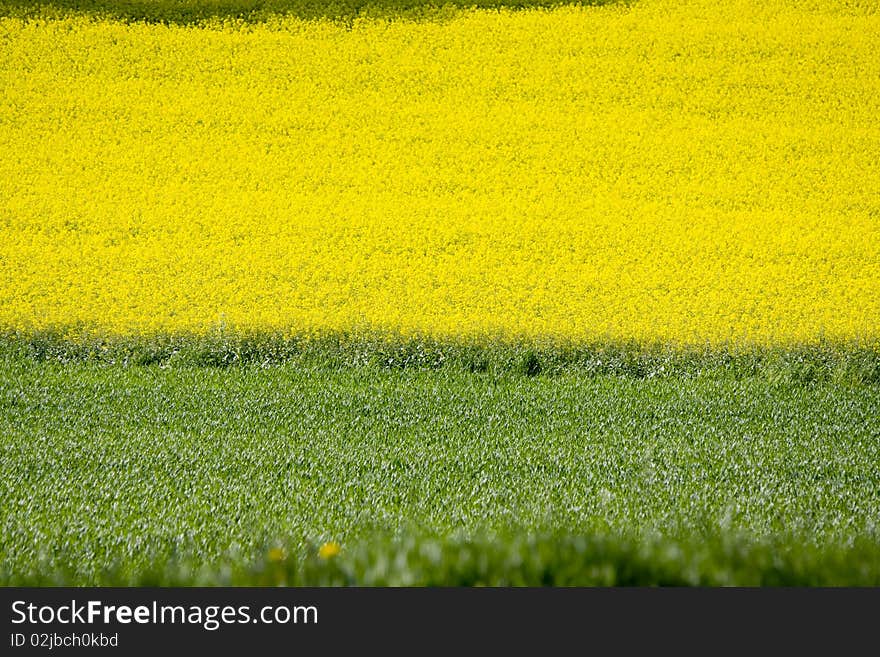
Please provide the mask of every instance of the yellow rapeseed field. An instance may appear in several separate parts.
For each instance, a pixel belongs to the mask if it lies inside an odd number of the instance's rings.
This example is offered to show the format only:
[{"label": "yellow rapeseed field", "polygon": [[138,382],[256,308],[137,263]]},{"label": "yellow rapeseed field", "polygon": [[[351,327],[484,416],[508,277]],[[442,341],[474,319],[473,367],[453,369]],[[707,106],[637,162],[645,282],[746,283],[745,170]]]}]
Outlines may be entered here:
[{"label": "yellow rapeseed field", "polygon": [[659,340],[674,343],[781,343],[880,338],[880,12],[875,1],[644,0],[628,6],[449,11],[435,20],[306,21],[290,16],[246,24],[220,21],[194,26],[116,20],[86,15],[38,19],[0,18],[0,327],[23,329],[78,325],[115,333],[204,332],[219,326],[301,331],[370,328],[437,335]]}]

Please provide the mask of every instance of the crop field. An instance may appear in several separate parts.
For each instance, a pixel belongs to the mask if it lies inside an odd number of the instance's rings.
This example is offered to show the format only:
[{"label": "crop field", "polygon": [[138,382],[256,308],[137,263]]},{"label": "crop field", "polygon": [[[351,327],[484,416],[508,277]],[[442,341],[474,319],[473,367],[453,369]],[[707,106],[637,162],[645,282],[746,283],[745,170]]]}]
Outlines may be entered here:
[{"label": "crop field", "polygon": [[491,0],[431,4],[418,0],[0,0],[0,584],[747,584],[879,584],[880,580],[880,179],[880,8],[874,0],[645,0],[589,4]]},{"label": "crop field", "polygon": [[[361,549],[377,539],[445,544],[439,538],[484,540],[493,535],[565,534],[550,544],[564,547],[575,537],[657,542],[660,557],[678,541],[684,546],[651,576],[689,583],[756,583],[775,576],[785,581],[880,583],[880,469],[880,386],[771,385],[762,380],[721,377],[688,380],[571,374],[532,377],[414,369],[270,367],[116,367],[91,363],[38,363],[23,361],[9,367],[0,385],[0,428],[2,432],[4,577],[52,581],[60,573],[79,582],[138,582],[148,577],[174,581],[176,564],[257,563],[271,553],[303,560],[323,542]],[[593,574],[566,567],[547,575],[563,582],[593,578],[601,584],[624,579],[628,558],[611,553]],[[789,544],[753,573],[747,552],[739,573],[723,560],[725,541],[754,549],[784,539]],[[369,564],[355,581],[436,577],[429,553],[420,568]],[[822,560],[855,544],[873,558],[841,574]],[[518,576],[499,567],[495,577],[514,579]],[[819,570],[799,572],[803,558]],[[201,574],[220,580],[221,568]],[[151,566],[174,563],[157,574]]]},{"label": "crop field", "polygon": [[119,333],[203,332],[219,325],[298,332],[367,329],[438,335],[656,341],[666,343],[794,343],[823,338],[869,340],[880,335],[880,85],[875,48],[880,32],[876,3],[700,2],[650,0],[632,5],[452,12],[442,20],[356,19],[347,24],[287,17],[252,23],[216,18],[204,26],[122,21],[87,13],[56,19],[21,19],[14,3],[0,25],[0,228],[0,324],[34,329],[68,326]]}]

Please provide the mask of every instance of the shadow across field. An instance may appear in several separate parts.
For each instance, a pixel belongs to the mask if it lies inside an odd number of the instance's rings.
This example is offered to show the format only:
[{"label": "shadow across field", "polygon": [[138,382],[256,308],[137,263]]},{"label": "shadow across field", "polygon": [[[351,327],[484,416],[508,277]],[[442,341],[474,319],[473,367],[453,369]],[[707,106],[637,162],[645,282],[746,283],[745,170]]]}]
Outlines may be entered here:
[{"label": "shadow across field", "polygon": [[36,330],[0,329],[0,369],[10,362],[102,363],[108,365],[208,367],[291,365],[307,368],[343,369],[436,370],[441,369],[491,375],[551,376],[570,373],[592,376],[619,376],[635,379],[712,376],[739,379],[755,377],[779,384],[806,385],[826,381],[856,385],[880,385],[880,343],[825,343],[770,346],[682,346],[609,341],[577,342],[520,340],[494,336],[458,340],[419,336],[404,336],[372,329],[303,335],[266,331],[241,331],[221,328],[202,335],[113,336],[79,327]]},{"label": "shadow across field", "polygon": [[311,20],[324,19],[350,22],[357,18],[428,18],[460,9],[472,8],[499,9],[551,8],[562,5],[594,6],[612,4],[626,4],[630,0],[581,0],[574,2],[559,0],[41,0],[0,0],[0,16],[23,18],[45,17],[50,18],[74,15],[81,15],[125,21],[185,25],[216,21],[263,22],[275,16],[291,16]]}]

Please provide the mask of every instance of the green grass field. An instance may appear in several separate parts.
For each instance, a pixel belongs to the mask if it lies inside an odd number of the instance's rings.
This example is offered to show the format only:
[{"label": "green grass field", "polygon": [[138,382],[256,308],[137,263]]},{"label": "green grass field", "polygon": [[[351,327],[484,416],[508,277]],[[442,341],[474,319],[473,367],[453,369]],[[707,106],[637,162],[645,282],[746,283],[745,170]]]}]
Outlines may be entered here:
[{"label": "green grass field", "polygon": [[[617,584],[877,584],[880,580],[880,387],[870,382],[819,377],[768,376],[773,367],[748,371],[723,366],[663,375],[659,369],[600,375],[575,365],[552,374],[503,367],[484,353],[485,371],[470,372],[462,347],[458,363],[433,368],[372,363],[356,366],[296,362],[210,367],[165,360],[147,366],[68,358],[7,340],[0,370],[1,554],[3,584],[223,583],[354,584],[592,583]],[[338,541],[341,554],[327,561],[317,557],[317,545]],[[534,362],[511,348],[507,360]]]}]

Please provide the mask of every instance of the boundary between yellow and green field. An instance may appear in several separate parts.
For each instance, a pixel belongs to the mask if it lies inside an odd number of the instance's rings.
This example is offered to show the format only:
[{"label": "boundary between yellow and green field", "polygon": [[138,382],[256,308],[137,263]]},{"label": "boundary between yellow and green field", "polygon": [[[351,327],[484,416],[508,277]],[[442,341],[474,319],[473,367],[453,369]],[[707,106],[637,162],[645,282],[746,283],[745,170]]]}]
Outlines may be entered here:
[{"label": "boundary between yellow and green field", "polygon": [[80,16],[131,23],[137,22],[192,26],[222,23],[226,25],[264,23],[280,18],[295,18],[305,20],[325,20],[349,25],[357,19],[441,20],[462,10],[498,10],[551,9],[561,6],[633,5],[638,0],[579,0],[572,2],[561,0],[406,0],[246,0],[48,0],[0,0],[0,17],[24,19],[59,19]]},{"label": "boundary between yellow and green field", "polygon": [[550,376],[571,372],[587,375],[615,375],[633,378],[716,376],[740,378],[757,377],[780,383],[806,383],[821,381],[856,384],[880,384],[880,340],[818,340],[812,343],[769,345],[729,344],[682,345],[631,341],[569,341],[501,336],[474,336],[455,339],[422,335],[408,335],[376,329],[309,333],[252,331],[218,328],[202,334],[117,335],[72,327],[35,330],[0,329],[0,360],[21,360],[62,363],[85,362],[124,366],[217,367],[291,365],[312,368],[378,368],[436,370],[443,369],[500,375]]}]

